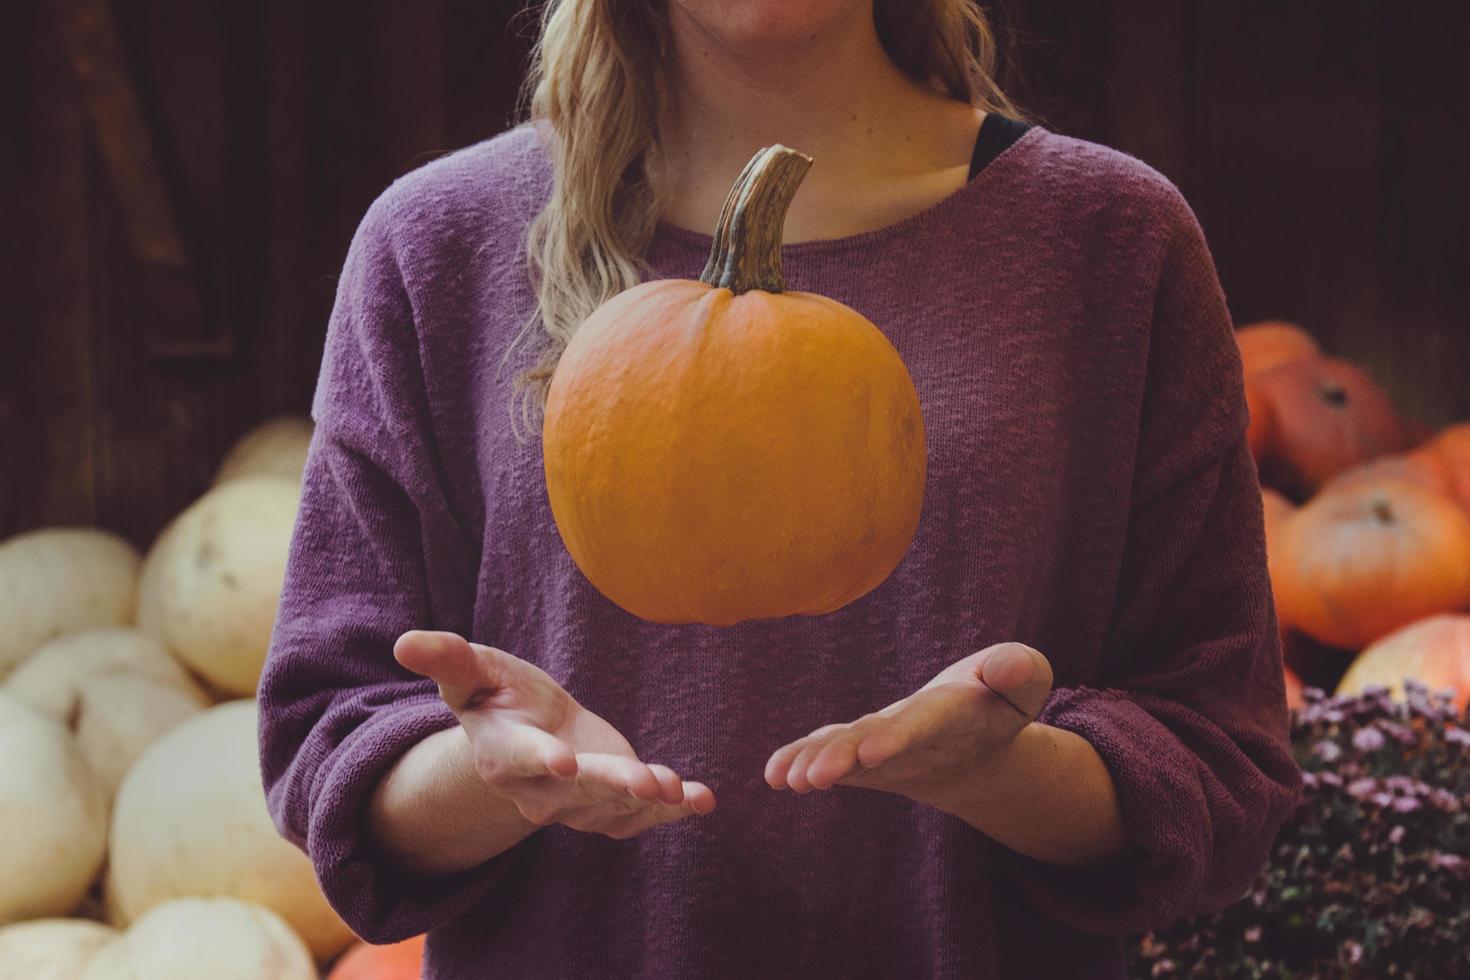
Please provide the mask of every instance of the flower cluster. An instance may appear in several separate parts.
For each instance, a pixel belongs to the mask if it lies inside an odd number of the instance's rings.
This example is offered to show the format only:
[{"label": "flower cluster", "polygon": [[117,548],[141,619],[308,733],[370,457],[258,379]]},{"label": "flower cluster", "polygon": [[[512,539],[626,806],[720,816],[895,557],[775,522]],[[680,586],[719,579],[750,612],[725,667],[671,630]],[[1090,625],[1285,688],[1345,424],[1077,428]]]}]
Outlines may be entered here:
[{"label": "flower cluster", "polygon": [[1132,975],[1141,978],[1461,978],[1470,977],[1470,721],[1457,717],[1449,699],[1410,683],[1403,703],[1391,699],[1385,689],[1374,689],[1353,697],[1331,698],[1310,689],[1293,722],[1293,744],[1305,777],[1303,802],[1274,844],[1269,866],[1242,899],[1222,913],[1185,920],[1167,930],[1143,937],[1132,949]]}]

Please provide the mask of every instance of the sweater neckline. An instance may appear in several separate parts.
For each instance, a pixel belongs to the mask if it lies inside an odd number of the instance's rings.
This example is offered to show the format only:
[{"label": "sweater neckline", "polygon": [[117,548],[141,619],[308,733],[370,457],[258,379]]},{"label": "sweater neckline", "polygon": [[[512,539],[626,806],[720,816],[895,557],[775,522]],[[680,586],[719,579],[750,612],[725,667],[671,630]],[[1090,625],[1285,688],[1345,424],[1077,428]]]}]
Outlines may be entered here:
[{"label": "sweater neckline", "polygon": [[[1022,136],[998,155],[974,177],[945,197],[918,212],[878,228],[835,238],[811,239],[781,245],[782,256],[793,257],[843,251],[857,247],[867,247],[910,235],[943,220],[953,212],[964,207],[987,190],[990,185],[1020,165],[1030,146],[1041,139],[1046,130],[1038,125],[1033,125]],[[668,223],[660,217],[655,223],[654,242],[666,241],[680,250],[708,254],[713,244],[712,235]]]}]

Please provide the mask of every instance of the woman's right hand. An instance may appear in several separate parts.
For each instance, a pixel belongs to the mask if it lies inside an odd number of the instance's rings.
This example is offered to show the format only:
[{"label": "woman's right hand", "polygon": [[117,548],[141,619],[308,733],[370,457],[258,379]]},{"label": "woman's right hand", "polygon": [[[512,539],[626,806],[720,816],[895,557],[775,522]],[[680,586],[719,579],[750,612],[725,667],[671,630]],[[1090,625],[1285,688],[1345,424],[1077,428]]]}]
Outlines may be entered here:
[{"label": "woman's right hand", "polygon": [[666,766],[641,762],[627,740],[605,720],[583,707],[541,668],[503,651],[470,642],[451,632],[411,631],[400,636],[393,653],[405,668],[434,680],[468,736],[476,772],[486,784],[510,800],[526,820],[540,827],[555,824],[620,839],[631,838],[659,824],[713,811],[715,796],[703,783],[686,782]]}]

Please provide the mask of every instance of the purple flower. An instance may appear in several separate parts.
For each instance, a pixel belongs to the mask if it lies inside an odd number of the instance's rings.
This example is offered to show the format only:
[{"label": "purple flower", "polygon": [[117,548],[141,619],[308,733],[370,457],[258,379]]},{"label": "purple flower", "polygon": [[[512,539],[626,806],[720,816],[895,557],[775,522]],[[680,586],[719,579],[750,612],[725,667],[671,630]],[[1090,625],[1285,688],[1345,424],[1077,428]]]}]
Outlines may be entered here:
[{"label": "purple flower", "polygon": [[1379,722],[1379,727],[1387,734],[1403,744],[1412,746],[1418,739],[1416,733],[1406,725],[1386,720]]},{"label": "purple flower", "polygon": [[1382,748],[1387,743],[1384,735],[1376,728],[1364,728],[1357,731],[1353,736],[1353,744],[1360,752],[1372,752]]},{"label": "purple flower", "polygon": [[1381,688],[1350,697],[1311,697],[1292,719],[1292,744],[1307,792],[1272,849],[1270,867],[1257,878],[1229,919],[1201,915],[1159,934],[1164,941],[1142,950],[1158,977],[1321,975],[1303,956],[1317,957],[1325,939],[1338,972],[1367,976],[1470,976],[1470,954],[1457,927],[1464,917],[1464,885],[1470,881],[1470,849],[1465,846],[1466,819],[1470,819],[1470,716],[1457,712],[1443,695],[1410,682],[1403,701],[1395,701]]},{"label": "purple flower", "polygon": [[1450,853],[1440,852],[1435,852],[1431,858],[1431,865],[1436,868],[1446,870],[1457,870],[1463,865],[1465,859],[1458,855]]},{"label": "purple flower", "polygon": [[[1364,799],[1375,793],[1379,785],[1378,780],[1370,777],[1364,777],[1355,780],[1346,787],[1345,792],[1356,799]],[[1326,776],[1334,774],[1323,774],[1324,782]]]},{"label": "purple flower", "polygon": [[1442,788],[1436,788],[1429,794],[1430,802],[1435,808],[1448,813],[1458,812],[1461,808],[1460,802],[1454,794]]},{"label": "purple flower", "polygon": [[1384,780],[1385,787],[1392,792],[1403,794],[1427,794],[1430,788],[1422,781],[1403,775],[1391,775]]}]

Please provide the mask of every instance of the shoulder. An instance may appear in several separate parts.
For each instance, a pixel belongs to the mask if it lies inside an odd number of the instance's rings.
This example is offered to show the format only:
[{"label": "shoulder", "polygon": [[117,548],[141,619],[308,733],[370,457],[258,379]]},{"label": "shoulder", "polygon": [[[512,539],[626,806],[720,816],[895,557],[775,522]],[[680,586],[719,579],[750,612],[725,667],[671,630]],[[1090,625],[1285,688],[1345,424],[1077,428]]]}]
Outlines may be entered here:
[{"label": "shoulder", "polygon": [[1176,220],[1193,215],[1181,191],[1168,177],[1146,162],[1124,151],[1080,138],[1042,130],[1034,142],[1027,164],[1034,188],[1057,198],[1065,204],[1079,206],[1088,211],[1102,211],[1121,216],[1129,215]]},{"label": "shoulder", "polygon": [[515,252],[526,226],[543,203],[549,189],[550,165],[540,135],[530,123],[522,123],[493,137],[443,155],[397,178],[374,200],[362,218],[354,238],[354,247],[391,259],[406,280],[431,275],[437,265],[464,263],[487,245],[506,244],[504,251]]},{"label": "shoulder", "polygon": [[1024,177],[1016,192],[1026,210],[1050,216],[1056,227],[1069,229],[1076,233],[1101,236],[1103,244],[1119,247],[1158,245],[1162,252],[1182,241],[1201,237],[1197,216],[1176,184],[1154,167],[1129,153],[1087,140],[1042,129],[1034,137],[1024,158]]},{"label": "shoulder", "polygon": [[1237,349],[1229,309],[1198,219],[1179,188],[1160,171],[1130,154],[1085,140],[1048,133],[1033,147],[1026,190],[1047,202],[1047,222],[1086,256],[1087,276],[1138,313],[1132,349],[1140,410],[1137,472],[1134,479],[1134,502],[1148,500],[1231,449],[1242,438],[1247,418]]}]

